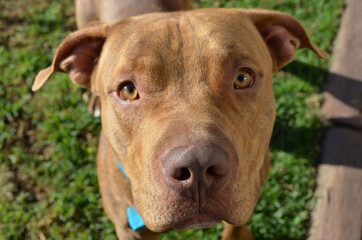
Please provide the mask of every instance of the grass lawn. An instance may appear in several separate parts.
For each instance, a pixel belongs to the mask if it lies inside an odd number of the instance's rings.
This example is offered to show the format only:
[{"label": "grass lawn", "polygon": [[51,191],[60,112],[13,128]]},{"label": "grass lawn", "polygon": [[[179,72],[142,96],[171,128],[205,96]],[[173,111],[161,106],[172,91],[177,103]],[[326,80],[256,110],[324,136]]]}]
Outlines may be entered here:
[{"label": "grass lawn", "polygon": [[[75,29],[73,0],[58,1],[52,0],[0,0],[0,182],[0,240],[5,239],[116,239],[114,228],[102,209],[96,174],[96,149],[100,127],[100,120],[93,117],[86,110],[89,91],[71,84],[66,74],[57,74],[36,95],[29,90],[38,71],[50,65],[55,49],[64,37]],[[294,62],[277,73],[274,79],[277,110],[277,119],[271,145],[272,166],[268,182],[263,189],[261,198],[249,223],[249,227],[258,239],[305,239],[310,222],[310,215],[315,202],[314,194],[316,171],[315,166],[320,150],[320,141],[324,130],[320,122],[318,111],[321,103],[321,93],[326,82],[328,62],[320,59],[310,51],[301,50],[297,54]],[[344,4],[344,0],[265,0],[221,1],[199,0],[194,5],[198,7],[256,7],[279,10],[292,14],[302,22],[314,43],[330,53],[339,23]],[[220,239],[222,224],[208,230],[177,231],[162,235],[159,239]]]}]

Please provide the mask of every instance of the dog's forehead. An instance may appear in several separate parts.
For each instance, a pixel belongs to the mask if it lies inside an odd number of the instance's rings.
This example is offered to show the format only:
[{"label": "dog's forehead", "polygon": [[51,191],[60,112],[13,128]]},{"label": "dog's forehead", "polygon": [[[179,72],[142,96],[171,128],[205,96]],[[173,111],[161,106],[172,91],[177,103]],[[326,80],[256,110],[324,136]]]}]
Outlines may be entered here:
[{"label": "dog's forehead", "polygon": [[113,54],[112,59],[117,59],[117,66],[113,72],[116,76],[129,74],[136,71],[140,75],[147,75],[147,79],[160,79],[161,84],[165,82],[162,78],[175,78],[191,71],[194,76],[204,74],[205,69],[214,66],[222,66],[224,62],[238,59],[260,67],[264,56],[260,56],[260,50],[261,38],[255,39],[259,34],[246,14],[232,14],[228,11],[220,10],[216,10],[151,14],[130,19],[126,24],[122,23],[113,29],[110,36],[112,43],[108,54]]}]

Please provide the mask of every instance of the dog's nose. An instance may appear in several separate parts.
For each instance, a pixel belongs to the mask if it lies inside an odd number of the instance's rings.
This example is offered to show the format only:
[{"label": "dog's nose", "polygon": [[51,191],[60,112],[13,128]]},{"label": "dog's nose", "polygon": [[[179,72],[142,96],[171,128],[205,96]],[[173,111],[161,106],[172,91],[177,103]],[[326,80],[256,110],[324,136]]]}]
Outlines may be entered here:
[{"label": "dog's nose", "polygon": [[190,146],[180,146],[170,149],[163,159],[163,165],[166,181],[169,185],[177,191],[190,190],[194,195],[196,190],[199,194],[207,193],[209,194],[216,191],[222,187],[227,180],[229,169],[229,158],[228,154],[224,149],[217,145],[212,143],[204,143]]}]

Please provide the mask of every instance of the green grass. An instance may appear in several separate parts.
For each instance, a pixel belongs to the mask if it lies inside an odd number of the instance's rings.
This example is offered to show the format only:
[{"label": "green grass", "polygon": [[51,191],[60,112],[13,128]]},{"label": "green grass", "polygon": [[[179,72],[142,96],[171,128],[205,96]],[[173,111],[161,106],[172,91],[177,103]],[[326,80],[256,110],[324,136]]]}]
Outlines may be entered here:
[{"label": "green grass", "polygon": [[[66,75],[58,74],[40,91],[35,94],[31,92],[30,88],[37,72],[50,64],[54,52],[61,40],[75,28],[73,1],[18,0],[18,1],[0,1],[0,174],[0,239],[116,239],[113,226],[102,209],[96,174],[96,149],[101,120],[92,117],[86,110],[86,104],[83,99],[90,95],[87,91],[71,84]],[[269,179],[262,192],[262,196],[249,223],[249,227],[258,239],[305,239],[308,230],[311,211],[313,207],[316,170],[314,166],[319,154],[320,137],[323,131],[318,114],[328,63],[307,50],[298,51],[295,62],[282,70],[275,77],[275,92],[277,103],[277,118],[271,146],[273,165],[271,169]],[[313,42],[330,52],[338,26],[343,6],[343,0],[270,0],[218,1],[198,0],[195,7],[259,7],[278,10],[292,14],[300,20],[311,36]],[[160,239],[219,239],[222,225],[208,230],[177,231],[162,235]]]}]

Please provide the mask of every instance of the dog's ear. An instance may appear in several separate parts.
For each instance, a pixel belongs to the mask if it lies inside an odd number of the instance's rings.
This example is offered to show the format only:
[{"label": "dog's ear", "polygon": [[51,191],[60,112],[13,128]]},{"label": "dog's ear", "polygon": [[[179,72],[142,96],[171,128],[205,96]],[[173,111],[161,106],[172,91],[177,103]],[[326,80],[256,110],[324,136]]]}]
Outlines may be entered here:
[{"label": "dog's ear", "polygon": [[32,87],[33,92],[41,88],[46,81],[56,72],[63,72],[68,73],[73,82],[84,87],[90,87],[90,78],[102,49],[103,43],[106,41],[108,25],[99,22],[97,23],[93,23],[82,29],[71,34],[62,41],[56,52],[51,66],[39,72]]},{"label": "dog's ear", "polygon": [[312,43],[302,25],[292,16],[284,13],[258,9],[250,9],[248,12],[252,21],[260,33],[268,47],[273,60],[273,71],[276,71],[293,60],[295,51],[301,48],[309,48],[322,58],[328,58],[328,54],[317,46]]}]

